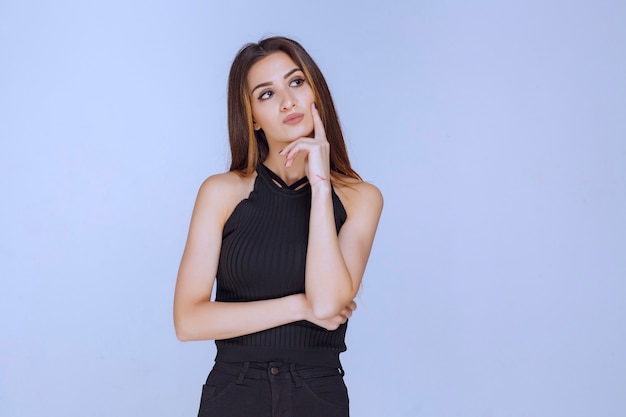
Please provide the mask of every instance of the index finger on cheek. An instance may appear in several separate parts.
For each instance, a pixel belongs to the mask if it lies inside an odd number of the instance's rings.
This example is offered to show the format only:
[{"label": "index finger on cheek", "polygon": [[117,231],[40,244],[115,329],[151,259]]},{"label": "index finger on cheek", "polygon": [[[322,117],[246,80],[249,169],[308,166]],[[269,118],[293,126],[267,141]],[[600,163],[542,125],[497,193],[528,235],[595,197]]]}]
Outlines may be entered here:
[{"label": "index finger on cheek", "polygon": [[312,113],[314,125],[314,129],[317,131],[324,131],[324,127],[323,122],[320,115],[318,107],[317,107],[316,103],[312,103]]}]

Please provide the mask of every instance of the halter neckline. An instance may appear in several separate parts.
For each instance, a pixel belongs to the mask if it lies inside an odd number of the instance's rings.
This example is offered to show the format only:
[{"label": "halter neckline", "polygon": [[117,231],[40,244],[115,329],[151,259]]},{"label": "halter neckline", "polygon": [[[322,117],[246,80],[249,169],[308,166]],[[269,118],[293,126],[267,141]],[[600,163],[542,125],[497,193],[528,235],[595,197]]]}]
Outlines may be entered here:
[{"label": "halter neckline", "polygon": [[285,191],[290,192],[299,192],[308,188],[308,178],[305,176],[290,185],[287,184],[281,177],[270,169],[264,164],[260,163],[257,170],[258,174],[270,180],[274,184],[276,189]]}]

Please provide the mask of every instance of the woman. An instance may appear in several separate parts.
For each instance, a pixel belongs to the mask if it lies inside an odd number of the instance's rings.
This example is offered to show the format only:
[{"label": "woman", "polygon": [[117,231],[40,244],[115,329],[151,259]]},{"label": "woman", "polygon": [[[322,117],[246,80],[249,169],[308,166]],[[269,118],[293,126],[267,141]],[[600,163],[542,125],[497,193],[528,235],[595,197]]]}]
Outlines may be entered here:
[{"label": "woman", "polygon": [[[258,417],[282,416],[313,417],[349,416],[348,398],[338,354],[346,349],[344,340],[348,319],[356,307],[354,303],[369,256],[383,203],[379,189],[361,180],[351,167],[331,95],[319,69],[307,52],[295,41],[280,36],[244,46],[233,61],[229,77],[228,106],[229,131],[232,162],[229,172],[208,177],[199,191],[177,280],[174,304],[174,318],[177,337],[181,340],[216,340],[217,350],[216,362],[203,388],[199,416]],[[217,277],[216,300],[210,298]]]}]

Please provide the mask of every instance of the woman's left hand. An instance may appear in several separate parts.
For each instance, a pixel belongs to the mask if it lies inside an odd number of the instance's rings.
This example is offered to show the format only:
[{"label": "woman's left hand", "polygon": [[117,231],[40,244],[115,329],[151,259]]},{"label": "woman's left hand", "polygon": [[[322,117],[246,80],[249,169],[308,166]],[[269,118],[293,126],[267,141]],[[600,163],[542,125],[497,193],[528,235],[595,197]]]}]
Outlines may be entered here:
[{"label": "woman's left hand", "polygon": [[315,104],[312,104],[311,110],[314,126],[314,138],[304,137],[300,138],[291,143],[280,152],[279,154],[286,157],[285,167],[289,168],[299,153],[304,153],[305,163],[305,173],[312,186],[321,181],[330,180],[330,145],[326,137],[324,127]]}]

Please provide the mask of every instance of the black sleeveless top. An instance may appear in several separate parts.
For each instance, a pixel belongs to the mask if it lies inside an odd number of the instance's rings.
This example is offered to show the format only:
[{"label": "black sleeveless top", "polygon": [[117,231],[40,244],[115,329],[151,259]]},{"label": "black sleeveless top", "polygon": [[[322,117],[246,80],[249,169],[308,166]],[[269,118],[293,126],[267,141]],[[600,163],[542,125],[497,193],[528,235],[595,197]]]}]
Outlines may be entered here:
[{"label": "black sleeveless top", "polygon": [[[263,164],[259,164],[253,190],[248,197],[239,203],[224,225],[221,250],[217,272],[217,286],[216,301],[229,302],[243,302],[277,298],[305,292],[305,265],[307,249],[311,198],[311,189],[305,177],[290,186]],[[217,340],[217,362],[262,362],[279,361],[296,364],[339,367],[339,353],[346,350],[345,339],[347,324],[343,324],[336,331],[330,331],[306,321],[299,321],[251,334],[229,339]],[[336,229],[338,233],[346,218],[346,212],[334,190],[332,196]]]}]

